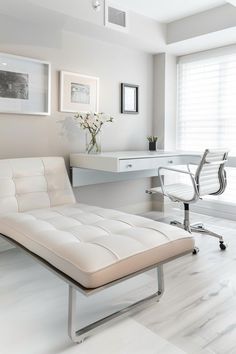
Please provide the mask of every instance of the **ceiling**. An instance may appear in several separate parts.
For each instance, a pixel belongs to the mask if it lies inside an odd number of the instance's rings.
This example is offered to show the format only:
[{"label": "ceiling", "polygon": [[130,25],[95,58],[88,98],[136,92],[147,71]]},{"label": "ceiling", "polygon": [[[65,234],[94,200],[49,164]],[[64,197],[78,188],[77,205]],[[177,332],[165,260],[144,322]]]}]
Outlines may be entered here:
[{"label": "ceiling", "polygon": [[[3,43],[3,38],[6,37],[6,43],[14,43],[17,39],[24,43],[32,43],[32,38],[40,33],[42,42],[47,42],[56,47],[61,45],[64,32],[69,32],[89,37],[93,37],[99,40],[141,50],[150,53],[168,52],[176,55],[180,55],[235,43],[236,33],[236,7],[226,4],[227,1],[219,0],[107,0],[114,4],[126,4],[126,8],[134,11],[130,14],[131,24],[128,32],[115,31],[104,26],[104,14],[103,10],[96,12],[92,7],[92,0],[0,0],[0,23],[1,43]],[[185,17],[191,14],[195,14],[214,7],[218,10],[174,23],[172,21]],[[23,30],[18,32],[11,31],[12,23]],[[169,41],[169,33],[176,33],[177,37]],[[137,12],[141,13],[145,16],[137,16]],[[24,34],[19,40],[20,33]],[[165,22],[172,22],[166,26]],[[199,16],[205,20],[199,20]],[[50,38],[56,38],[53,42]],[[231,2],[236,0],[227,0]]]},{"label": "ceiling", "polygon": [[123,6],[128,9],[148,17],[153,18],[157,21],[167,23],[191,15],[216,7],[223,5],[227,2],[223,0],[114,0],[115,4]]},{"label": "ceiling", "polygon": [[[102,11],[98,12],[93,11],[92,6],[92,2],[96,0],[6,0],[0,0],[0,13],[10,16],[14,16],[28,21],[37,22],[46,21],[47,17],[50,17],[51,24],[57,21],[59,15],[64,16],[66,15],[75,18],[82,18],[85,20],[99,22],[99,18],[102,14]],[[178,19],[226,4],[228,2],[236,0],[107,0],[109,2],[117,6],[121,6],[126,9],[153,19],[161,23],[168,23]],[[105,0],[99,0],[102,2]]]}]

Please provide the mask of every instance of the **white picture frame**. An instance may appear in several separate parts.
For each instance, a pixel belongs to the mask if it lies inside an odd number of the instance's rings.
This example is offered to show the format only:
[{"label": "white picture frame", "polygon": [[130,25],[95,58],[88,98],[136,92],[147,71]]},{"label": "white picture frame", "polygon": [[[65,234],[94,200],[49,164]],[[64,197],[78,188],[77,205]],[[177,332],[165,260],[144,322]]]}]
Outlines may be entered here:
[{"label": "white picture frame", "polygon": [[49,62],[26,57],[4,53],[0,53],[0,113],[32,115],[50,115],[51,109],[50,101],[51,95],[51,66]]},{"label": "white picture frame", "polygon": [[75,113],[78,112],[99,112],[99,77],[90,76],[66,71],[60,71],[60,106],[59,108],[61,112]]}]

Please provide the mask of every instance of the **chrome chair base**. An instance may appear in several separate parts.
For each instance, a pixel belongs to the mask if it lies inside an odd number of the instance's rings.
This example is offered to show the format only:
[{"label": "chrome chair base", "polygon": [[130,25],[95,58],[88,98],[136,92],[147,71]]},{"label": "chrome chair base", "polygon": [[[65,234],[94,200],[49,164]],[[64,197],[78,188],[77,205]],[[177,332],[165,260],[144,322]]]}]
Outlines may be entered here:
[{"label": "chrome chair base", "polygon": [[[205,227],[204,224],[200,223],[190,224],[188,219],[186,220],[185,218],[184,223],[182,223],[178,221],[171,221],[170,224],[178,227],[182,229],[184,229],[190,233],[198,233],[208,235],[219,239],[219,246],[222,251],[226,250],[227,246],[225,243],[223,238],[222,235],[216,234],[218,233],[213,232]],[[196,246],[193,251],[193,254],[197,254],[199,251],[199,250]]]}]

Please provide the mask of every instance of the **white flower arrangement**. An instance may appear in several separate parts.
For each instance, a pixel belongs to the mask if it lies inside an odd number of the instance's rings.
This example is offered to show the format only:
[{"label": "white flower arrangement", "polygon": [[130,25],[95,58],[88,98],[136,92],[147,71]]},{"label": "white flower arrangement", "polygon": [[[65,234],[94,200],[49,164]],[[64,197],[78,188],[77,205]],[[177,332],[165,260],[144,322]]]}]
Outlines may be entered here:
[{"label": "white flower arrangement", "polygon": [[86,130],[87,129],[91,134],[92,132],[95,133],[99,131],[97,130],[101,130],[103,124],[107,123],[108,122],[113,122],[113,118],[109,115],[104,113],[90,113],[92,112],[86,113],[80,112],[75,115],[75,116],[82,129]]},{"label": "white flower arrangement", "polygon": [[100,150],[99,145],[97,141],[98,134],[99,134],[101,130],[103,125],[109,122],[113,122],[113,118],[109,115],[104,113],[94,113],[90,112],[86,113],[82,112],[78,112],[75,116],[75,118],[79,124],[81,128],[89,132],[90,134],[90,140],[87,145],[87,152],[89,153],[93,151],[97,153]]}]

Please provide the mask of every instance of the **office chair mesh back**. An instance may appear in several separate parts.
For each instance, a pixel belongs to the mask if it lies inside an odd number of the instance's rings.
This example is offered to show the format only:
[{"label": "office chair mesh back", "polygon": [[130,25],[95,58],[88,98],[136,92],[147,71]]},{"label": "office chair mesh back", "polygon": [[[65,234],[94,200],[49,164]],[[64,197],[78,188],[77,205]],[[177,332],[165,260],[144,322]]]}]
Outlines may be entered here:
[{"label": "office chair mesh back", "polygon": [[227,160],[228,152],[225,150],[210,150],[206,149],[204,153],[201,162],[198,167],[195,176],[200,196],[209,195],[218,195],[223,193],[226,187],[226,172],[224,168],[224,164],[223,161]]}]

